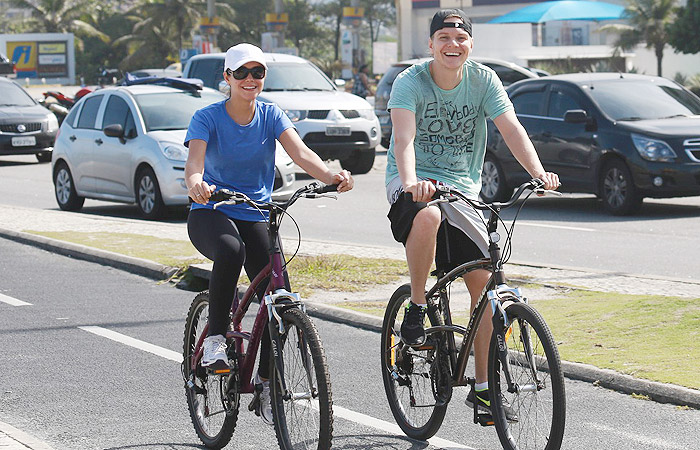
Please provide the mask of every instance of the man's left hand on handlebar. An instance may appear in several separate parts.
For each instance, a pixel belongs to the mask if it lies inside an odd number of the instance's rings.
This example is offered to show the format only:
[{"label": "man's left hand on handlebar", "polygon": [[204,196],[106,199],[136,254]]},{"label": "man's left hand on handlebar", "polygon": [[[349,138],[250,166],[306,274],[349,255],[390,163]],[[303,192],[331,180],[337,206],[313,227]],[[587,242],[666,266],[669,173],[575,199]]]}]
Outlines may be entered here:
[{"label": "man's left hand on handlebar", "polygon": [[561,184],[559,178],[557,174],[552,172],[546,172],[543,174],[536,177],[540,179],[544,182],[544,189],[549,190],[556,190]]},{"label": "man's left hand on handlebar", "polygon": [[338,184],[337,192],[345,192],[353,189],[354,185],[354,180],[350,173],[346,170],[342,170],[341,172],[332,175],[332,180],[330,184]]}]

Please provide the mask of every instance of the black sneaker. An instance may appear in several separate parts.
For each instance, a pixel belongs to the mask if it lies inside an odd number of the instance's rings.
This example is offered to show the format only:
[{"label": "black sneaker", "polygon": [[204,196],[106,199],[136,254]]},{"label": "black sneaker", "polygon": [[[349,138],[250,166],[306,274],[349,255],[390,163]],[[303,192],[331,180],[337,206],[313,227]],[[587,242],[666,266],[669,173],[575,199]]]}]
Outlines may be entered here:
[{"label": "black sneaker", "polygon": [[426,337],[423,325],[427,307],[424,305],[417,305],[412,302],[409,302],[405,309],[404,318],[400,329],[401,339],[404,344],[411,346],[419,346],[425,343]]},{"label": "black sneaker", "polygon": [[[488,389],[485,389],[480,391],[472,387],[464,403],[472,409],[476,398],[477,408],[479,412],[491,415],[491,410],[490,406],[491,404],[489,396]],[[517,422],[518,418],[516,414],[505,397],[502,397],[502,403],[506,418],[510,422]]]}]

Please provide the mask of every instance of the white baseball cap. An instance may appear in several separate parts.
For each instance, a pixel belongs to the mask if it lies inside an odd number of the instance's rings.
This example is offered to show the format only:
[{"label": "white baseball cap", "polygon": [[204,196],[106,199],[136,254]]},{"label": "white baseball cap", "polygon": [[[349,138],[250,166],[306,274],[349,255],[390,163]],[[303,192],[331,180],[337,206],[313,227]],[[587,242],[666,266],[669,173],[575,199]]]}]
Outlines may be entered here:
[{"label": "white baseball cap", "polygon": [[254,45],[246,43],[242,43],[231,47],[227,51],[225,56],[224,71],[228,69],[233,71],[239,68],[249,62],[257,62],[263,65],[267,69],[263,52],[260,48]]}]

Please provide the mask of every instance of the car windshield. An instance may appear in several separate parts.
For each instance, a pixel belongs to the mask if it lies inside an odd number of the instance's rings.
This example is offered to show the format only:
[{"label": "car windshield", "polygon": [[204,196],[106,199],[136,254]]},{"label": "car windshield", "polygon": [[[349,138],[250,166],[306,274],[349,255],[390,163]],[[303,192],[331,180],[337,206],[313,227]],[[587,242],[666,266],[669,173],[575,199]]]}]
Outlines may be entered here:
[{"label": "car windshield", "polygon": [[610,80],[597,82],[591,86],[584,86],[585,90],[599,105],[602,110],[614,120],[622,121],[627,120],[643,120],[693,116],[700,114],[700,99],[677,86],[668,82],[664,82],[640,80]]},{"label": "car windshield", "polygon": [[224,96],[218,92],[206,91],[197,94],[181,91],[174,91],[166,93],[139,94],[135,97],[143,116],[147,131],[174,130],[187,129],[195,111],[215,102],[223,100]]},{"label": "car windshield", "polygon": [[297,63],[268,63],[268,72],[266,76],[263,89],[265,92],[282,91],[335,91],[334,85],[327,79],[323,73],[314,66],[308,63],[301,64]]},{"label": "car windshield", "polygon": [[0,99],[0,106],[33,106],[36,104],[29,94],[20,87],[13,83],[4,83],[2,99]]}]

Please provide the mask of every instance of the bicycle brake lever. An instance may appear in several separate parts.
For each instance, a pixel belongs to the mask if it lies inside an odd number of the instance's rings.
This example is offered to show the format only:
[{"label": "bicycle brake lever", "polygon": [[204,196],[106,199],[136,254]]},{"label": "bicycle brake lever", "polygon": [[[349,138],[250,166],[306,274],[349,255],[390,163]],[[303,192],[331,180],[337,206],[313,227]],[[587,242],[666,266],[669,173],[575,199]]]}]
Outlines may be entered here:
[{"label": "bicycle brake lever", "polygon": [[539,196],[553,195],[562,197],[563,195],[561,192],[553,190],[548,190],[541,188],[539,188],[534,190],[535,194]]}]

